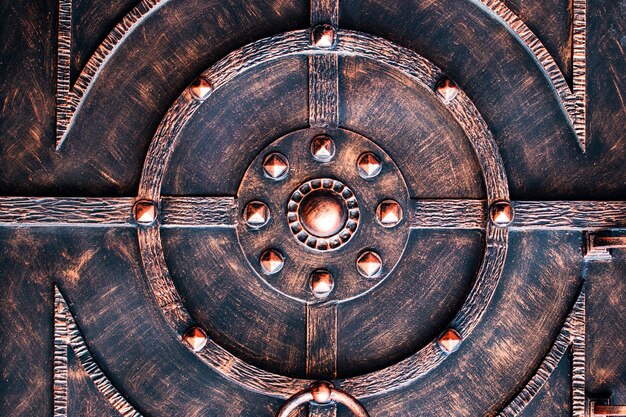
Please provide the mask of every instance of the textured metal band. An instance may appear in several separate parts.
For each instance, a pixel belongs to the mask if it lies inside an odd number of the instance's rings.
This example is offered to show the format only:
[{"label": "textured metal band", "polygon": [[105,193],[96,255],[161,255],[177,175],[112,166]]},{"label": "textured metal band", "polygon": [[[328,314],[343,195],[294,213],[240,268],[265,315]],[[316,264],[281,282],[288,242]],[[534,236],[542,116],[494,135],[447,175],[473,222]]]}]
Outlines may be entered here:
[{"label": "textured metal band", "polygon": [[[244,72],[258,65],[293,55],[330,54],[361,57],[378,61],[411,77],[435,97],[435,85],[443,76],[443,72],[415,52],[378,37],[358,32],[341,30],[337,32],[337,46],[331,50],[316,49],[310,45],[309,31],[299,30],[260,40],[233,52],[204,72],[202,76],[211,83],[214,90],[220,88]],[[471,100],[460,90],[455,98],[442,106],[447,109],[464,130],[474,149],[484,176],[488,204],[509,198],[506,176],[496,143],[485,122]],[[145,162],[139,188],[139,198],[159,202],[161,186],[166,169],[179,137],[179,133],[204,101],[197,98],[187,89],[175,102],[166,115],[151,143]],[[464,304],[451,325],[465,338],[469,336],[482,317],[497,287],[504,265],[508,241],[508,228],[499,228],[487,222],[485,252],[474,286]],[[151,226],[138,228],[139,241],[144,268],[155,299],[173,328],[180,334],[194,322],[182,305],[181,300],[169,275],[160,241],[159,222]],[[370,374],[338,381],[339,387],[357,398],[361,398],[379,394],[404,386],[431,371],[447,357],[434,340],[412,356],[392,366]],[[226,377],[250,389],[279,398],[287,398],[306,387],[309,381],[277,375],[254,367],[236,358],[210,340],[199,355],[207,363]]]}]

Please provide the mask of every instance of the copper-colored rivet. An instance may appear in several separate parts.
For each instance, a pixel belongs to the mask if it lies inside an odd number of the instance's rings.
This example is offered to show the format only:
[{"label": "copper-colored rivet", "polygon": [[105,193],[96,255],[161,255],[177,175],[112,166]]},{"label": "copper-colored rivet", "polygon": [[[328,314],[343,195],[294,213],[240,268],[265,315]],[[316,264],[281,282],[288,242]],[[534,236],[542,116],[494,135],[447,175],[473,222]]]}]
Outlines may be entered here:
[{"label": "copper-colored rivet", "polygon": [[133,218],[137,223],[141,225],[146,226],[153,224],[156,220],[157,216],[157,208],[155,203],[151,201],[147,200],[140,200],[135,203],[132,209]]},{"label": "copper-colored rivet", "polygon": [[333,26],[326,24],[322,24],[313,28],[311,35],[311,41],[314,46],[318,48],[325,49],[329,49],[334,47],[336,43],[336,38],[337,36],[335,28]]},{"label": "copper-colored rivet", "polygon": [[449,329],[441,335],[438,340],[438,344],[440,348],[444,351],[448,353],[452,353],[459,349],[462,342],[462,338],[460,334],[454,329]]},{"label": "copper-colored rivet", "polygon": [[367,251],[360,255],[357,260],[357,269],[359,273],[363,276],[367,278],[372,278],[376,277],[381,274],[382,268],[382,260],[380,256],[375,252],[371,251]]},{"label": "copper-colored rivet", "polygon": [[314,401],[318,404],[326,404],[330,402],[331,398],[332,388],[330,384],[325,382],[315,382],[311,387],[311,392]]},{"label": "copper-colored rivet", "polygon": [[334,279],[331,273],[325,270],[315,270],[311,275],[309,279],[309,286],[311,291],[316,298],[325,298],[331,293],[334,288]]},{"label": "copper-colored rivet", "polygon": [[269,209],[267,205],[262,202],[258,201],[252,201],[247,204],[244,210],[243,214],[243,218],[246,224],[251,227],[255,228],[259,228],[267,224],[270,218],[271,214]]},{"label": "copper-colored rivet", "polygon": [[205,78],[201,76],[197,78],[192,82],[190,86],[190,90],[194,98],[200,100],[204,100],[210,95],[213,90],[211,83]]},{"label": "copper-colored rivet", "polygon": [[445,78],[438,83],[436,87],[436,91],[437,95],[444,104],[449,104],[457,96],[458,92],[458,88],[452,80]]},{"label": "copper-colored rivet", "polygon": [[266,251],[261,255],[260,260],[260,264],[262,269],[264,273],[269,275],[277,273],[283,268],[284,263],[284,259],[282,254],[276,250],[271,249]]},{"label": "copper-colored rivet", "polygon": [[194,352],[198,352],[202,350],[205,346],[208,339],[207,335],[204,330],[195,326],[190,328],[184,333],[183,338],[184,342],[187,343]]},{"label": "copper-colored rivet", "polygon": [[399,203],[393,200],[385,200],[380,203],[377,208],[376,213],[376,217],[378,221],[382,226],[387,227],[392,227],[400,223],[403,217],[403,212],[402,208]]},{"label": "copper-colored rivet", "polygon": [[311,153],[315,159],[321,162],[326,162],[331,161],[335,154],[335,144],[333,140],[329,137],[325,135],[321,135],[316,137],[312,140],[310,149]]},{"label": "copper-colored rivet", "polygon": [[276,180],[280,180],[284,178],[287,174],[289,170],[289,164],[287,158],[283,155],[279,153],[271,153],[265,157],[263,164],[263,168],[265,175],[269,178]]},{"label": "copper-colored rivet", "polygon": [[367,179],[376,177],[381,172],[382,168],[382,164],[379,158],[371,152],[363,153],[358,159],[357,164],[357,169],[358,173],[362,178]]},{"label": "copper-colored rivet", "polygon": [[505,201],[499,201],[501,202],[496,202],[491,206],[489,216],[490,214],[490,219],[494,225],[498,226],[503,228],[509,226],[513,222],[514,216],[514,210],[512,206],[509,202]]}]

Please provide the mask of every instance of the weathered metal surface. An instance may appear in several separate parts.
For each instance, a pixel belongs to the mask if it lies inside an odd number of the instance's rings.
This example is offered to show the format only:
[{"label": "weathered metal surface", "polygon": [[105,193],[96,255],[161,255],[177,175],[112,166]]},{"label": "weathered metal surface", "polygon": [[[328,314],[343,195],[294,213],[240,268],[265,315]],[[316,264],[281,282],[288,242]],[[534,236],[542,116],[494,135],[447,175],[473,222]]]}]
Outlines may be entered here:
[{"label": "weathered metal surface", "polygon": [[[615,335],[623,333],[624,231],[626,227],[626,162],[624,101],[624,4],[602,0],[452,0],[427,2],[350,0],[208,2],[197,0],[119,1],[104,8],[100,1],[54,0],[2,4],[0,154],[0,268],[5,303],[0,311],[0,415],[202,415],[273,416],[281,413],[330,417],[351,415],[341,402],[362,416],[429,415],[581,416],[611,411],[587,400],[612,396],[613,404],[626,403],[626,361]],[[265,165],[267,148],[286,157],[284,173]],[[334,197],[298,188],[324,186],[324,179],[343,186]],[[321,133],[332,148],[309,145]],[[379,166],[361,164],[366,150]],[[323,270],[326,278],[311,282],[312,273]],[[250,200],[265,203],[248,213]],[[333,232],[343,241],[333,248]]]}]

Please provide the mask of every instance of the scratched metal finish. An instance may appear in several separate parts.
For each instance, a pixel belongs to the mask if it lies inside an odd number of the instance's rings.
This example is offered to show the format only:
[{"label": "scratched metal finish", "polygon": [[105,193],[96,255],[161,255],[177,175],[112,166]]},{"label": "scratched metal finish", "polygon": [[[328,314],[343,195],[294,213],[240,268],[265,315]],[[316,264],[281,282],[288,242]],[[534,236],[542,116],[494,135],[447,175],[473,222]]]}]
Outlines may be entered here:
[{"label": "scratched metal finish", "polygon": [[[355,398],[371,416],[583,416],[586,398],[610,398],[614,404],[626,404],[625,307],[626,249],[613,249],[607,262],[585,260],[586,233],[626,235],[625,47],[626,3],[612,0],[311,0],[208,1],[200,0],[44,0],[37,2],[0,2],[0,358],[0,416],[275,416],[288,397],[309,386],[309,378],[326,379]],[[410,235],[400,262],[383,282],[365,295],[342,303],[303,304],[276,292],[255,275],[236,240],[243,204],[236,196],[244,173],[263,149],[279,137],[309,127],[352,130],[381,146],[402,172],[412,201],[404,208]],[[296,32],[302,53],[271,60],[271,53],[215,90],[205,102],[192,102],[194,114],[182,129],[160,179],[159,216],[152,228],[137,226],[130,211],[137,197],[145,197],[139,185],[151,142],[178,97],[188,97],[193,79],[231,54],[235,64],[247,60],[246,45]],[[489,223],[489,191],[463,117],[473,112],[487,123],[473,129],[494,137],[494,160],[500,159],[509,195],[499,189],[498,198],[510,198],[517,215],[509,227],[499,230]],[[466,326],[455,320],[475,286],[484,253],[495,253],[504,266],[501,278],[489,281],[488,307],[456,353],[444,354],[435,341],[449,326]],[[307,43],[309,27],[328,22],[341,32],[339,53],[322,54]],[[444,73],[458,84],[463,102],[439,103],[433,88]],[[191,324],[201,326],[211,339],[204,350],[196,354],[180,338]],[[292,415],[338,417],[353,415],[343,406],[310,404]],[[161,234],[157,248],[168,265],[147,259],[141,243]],[[425,62],[439,69],[423,80],[407,62]],[[508,249],[497,241],[486,246],[486,229],[508,234]],[[425,367],[423,357],[436,358],[436,365]],[[459,118],[446,109],[461,107]]]}]

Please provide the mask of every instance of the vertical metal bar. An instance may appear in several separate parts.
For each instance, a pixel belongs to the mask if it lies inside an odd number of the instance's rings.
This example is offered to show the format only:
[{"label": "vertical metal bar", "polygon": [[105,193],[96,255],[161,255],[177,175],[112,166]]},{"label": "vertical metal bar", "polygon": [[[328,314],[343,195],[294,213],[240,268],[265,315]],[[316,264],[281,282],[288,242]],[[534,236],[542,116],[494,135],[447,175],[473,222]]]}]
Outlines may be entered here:
[{"label": "vertical metal bar", "polygon": [[[313,379],[327,380],[336,378],[337,362],[337,305],[334,303],[330,304],[322,304],[306,305],[307,327],[306,366],[307,377]],[[309,417],[336,417],[336,409],[335,404],[323,405],[319,405],[312,403],[309,406]]]},{"label": "vertical metal bar", "polygon": [[[337,127],[338,123],[338,58],[336,54],[329,53],[309,55],[309,123],[311,127]],[[329,24],[336,29],[338,25],[338,0],[311,0],[311,28],[321,24]]]},{"label": "vertical metal bar", "polygon": [[[335,303],[328,305],[307,305],[306,309],[307,321],[307,376],[311,378],[334,378],[336,374],[337,328],[337,307]],[[308,59],[309,69],[309,126],[314,127],[325,127],[336,128],[338,124],[338,58],[336,54],[327,53],[310,55]],[[338,0],[311,0],[311,28],[321,24],[329,24],[336,29],[338,25]],[[336,405],[332,403],[324,406],[311,403],[309,407],[308,417],[336,417]]]},{"label": "vertical metal bar", "polygon": [[576,105],[576,117],[574,123],[574,129],[583,149],[586,149],[586,104],[587,82],[586,59],[587,4],[587,0],[572,0],[573,15],[572,20],[572,57],[573,75],[572,90],[575,97]]},{"label": "vertical metal bar", "polygon": [[72,37],[72,0],[59,0],[58,6],[57,51],[56,98],[56,148],[58,149],[62,142],[72,111],[69,105],[71,65]]}]

